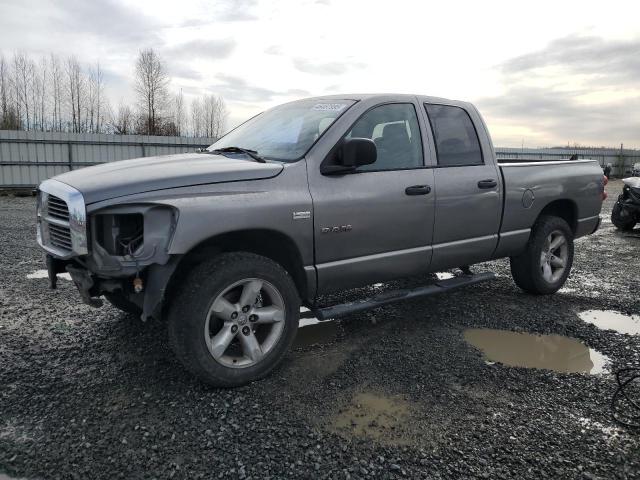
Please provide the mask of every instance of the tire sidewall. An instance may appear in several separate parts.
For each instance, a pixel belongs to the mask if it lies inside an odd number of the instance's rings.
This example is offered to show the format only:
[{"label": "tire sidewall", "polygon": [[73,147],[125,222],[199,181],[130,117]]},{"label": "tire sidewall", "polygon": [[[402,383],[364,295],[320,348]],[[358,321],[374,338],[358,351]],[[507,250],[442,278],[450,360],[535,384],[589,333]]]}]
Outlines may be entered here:
[{"label": "tire sidewall", "polygon": [[633,229],[636,223],[635,219],[631,214],[627,220],[622,218],[621,214],[625,207],[618,201],[613,207],[611,215],[611,220],[615,227],[619,229],[624,231],[628,231]]},{"label": "tire sidewall", "polygon": [[[566,221],[558,217],[543,217],[536,227],[535,233],[530,246],[530,256],[532,281],[537,292],[544,294],[549,294],[554,293],[562,287],[570,273],[573,261],[574,253],[574,238],[573,233]],[[561,277],[556,281],[551,283],[544,279],[540,266],[540,257],[547,238],[553,231],[561,231],[565,237],[568,249],[567,262],[565,269]]]},{"label": "tire sidewall", "polygon": [[[238,386],[260,378],[269,373],[280,361],[288,351],[294,339],[298,327],[300,302],[295,285],[286,271],[276,263],[264,257],[249,253],[224,254],[198,267],[187,281],[183,290],[176,297],[169,311],[170,328],[181,331],[176,332],[191,361],[190,369],[206,382],[216,386]],[[276,344],[256,365],[240,368],[227,367],[215,360],[208,349],[204,333],[207,315],[214,300],[233,283],[248,278],[258,278],[269,282],[278,290],[284,300],[285,308],[284,329]]]}]

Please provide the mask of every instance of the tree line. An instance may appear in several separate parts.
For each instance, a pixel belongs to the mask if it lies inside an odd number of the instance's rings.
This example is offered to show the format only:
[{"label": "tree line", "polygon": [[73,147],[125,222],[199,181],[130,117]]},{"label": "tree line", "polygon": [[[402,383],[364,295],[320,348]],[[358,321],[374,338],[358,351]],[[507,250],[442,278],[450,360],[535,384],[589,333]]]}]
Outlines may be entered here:
[{"label": "tree line", "polygon": [[82,65],[74,55],[64,58],[54,54],[33,58],[19,51],[8,58],[0,54],[0,129],[58,132],[129,134],[218,137],[223,134],[228,113],[223,97],[208,93],[194,99],[187,105],[182,91],[171,92],[171,80],[165,64],[157,52],[151,48],[139,52],[134,68],[132,86],[135,93],[135,104],[121,103],[115,108],[109,100],[104,75],[99,63],[92,65]]}]

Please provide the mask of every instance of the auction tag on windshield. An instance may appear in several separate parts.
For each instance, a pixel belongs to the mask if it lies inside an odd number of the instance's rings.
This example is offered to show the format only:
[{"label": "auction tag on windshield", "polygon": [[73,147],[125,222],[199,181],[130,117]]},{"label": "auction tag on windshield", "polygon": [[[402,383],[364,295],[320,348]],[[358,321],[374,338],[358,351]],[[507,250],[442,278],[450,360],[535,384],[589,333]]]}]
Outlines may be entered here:
[{"label": "auction tag on windshield", "polygon": [[335,103],[325,103],[323,104],[317,104],[312,107],[312,110],[325,111],[339,111],[345,108],[347,104]]}]

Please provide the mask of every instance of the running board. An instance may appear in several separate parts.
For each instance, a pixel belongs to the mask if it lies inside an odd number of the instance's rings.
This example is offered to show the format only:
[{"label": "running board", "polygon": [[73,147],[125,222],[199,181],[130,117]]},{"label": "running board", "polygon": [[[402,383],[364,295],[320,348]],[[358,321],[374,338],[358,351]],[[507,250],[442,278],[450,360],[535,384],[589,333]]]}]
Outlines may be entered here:
[{"label": "running board", "polygon": [[301,318],[316,318],[321,321],[332,319],[378,307],[395,302],[445,292],[459,288],[495,279],[497,274],[491,272],[483,272],[470,275],[465,275],[443,280],[439,280],[430,285],[409,289],[404,289],[385,292],[373,297],[356,301],[322,308],[314,309],[301,315]]}]

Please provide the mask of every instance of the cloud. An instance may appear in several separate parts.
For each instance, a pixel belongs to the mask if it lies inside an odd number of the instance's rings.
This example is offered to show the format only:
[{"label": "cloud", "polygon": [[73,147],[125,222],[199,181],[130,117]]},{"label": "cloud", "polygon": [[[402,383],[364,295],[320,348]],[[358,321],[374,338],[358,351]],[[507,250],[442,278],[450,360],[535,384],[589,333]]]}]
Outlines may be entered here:
[{"label": "cloud", "polygon": [[100,38],[112,44],[137,44],[141,43],[152,45],[160,42],[157,32],[160,25],[136,9],[125,5],[117,0],[103,0],[99,2],[80,0],[60,0],[55,2],[55,8],[49,17],[51,31],[71,31],[75,34],[82,34]]},{"label": "cloud", "polygon": [[533,70],[548,67],[560,67],[573,74],[592,75],[612,80],[627,79],[632,79],[637,82],[640,77],[640,38],[631,40],[608,40],[594,36],[571,35],[551,41],[545,49],[513,58],[500,65],[501,71],[508,75],[524,73],[529,73]]},{"label": "cloud", "polygon": [[219,74],[215,77],[221,82],[210,87],[210,90],[222,96],[229,101],[252,102],[263,102],[270,101],[278,97],[302,97],[311,95],[308,91],[299,89],[289,89],[281,91],[277,91],[262,87],[252,85],[242,78],[225,74]]},{"label": "cloud", "polygon": [[320,75],[338,75],[346,73],[350,67],[349,63],[333,61],[331,62],[315,63],[303,58],[293,58],[293,64],[296,69],[305,73]]},{"label": "cloud", "polygon": [[236,40],[229,38],[225,39],[197,39],[166,49],[167,55],[176,59],[187,58],[192,58],[211,59],[215,60],[229,57],[236,46]]},{"label": "cloud", "polygon": [[212,5],[215,5],[214,9],[213,16],[216,21],[232,22],[237,21],[246,21],[257,20],[258,16],[254,12],[255,8],[257,5],[257,0],[226,0],[216,2]]},{"label": "cloud", "polygon": [[281,55],[283,54],[283,50],[281,46],[276,45],[272,45],[266,48],[265,48],[264,52],[265,54],[274,55]]},{"label": "cloud", "polygon": [[174,61],[167,64],[168,74],[172,77],[191,80],[200,80],[204,77],[201,72],[191,67],[184,63]]},{"label": "cloud", "polygon": [[[488,119],[488,123],[497,134],[496,143],[501,146],[520,142],[524,135],[528,143],[559,144],[579,142],[583,144],[600,145],[626,143],[637,144],[640,127],[640,92],[637,81],[640,76],[640,39],[630,40],[608,40],[593,36],[571,35],[551,41],[544,49],[511,58],[496,67],[505,88],[501,96],[480,98],[476,103]],[[501,135],[500,131],[520,133]],[[519,132],[529,132],[526,136]]]}]

